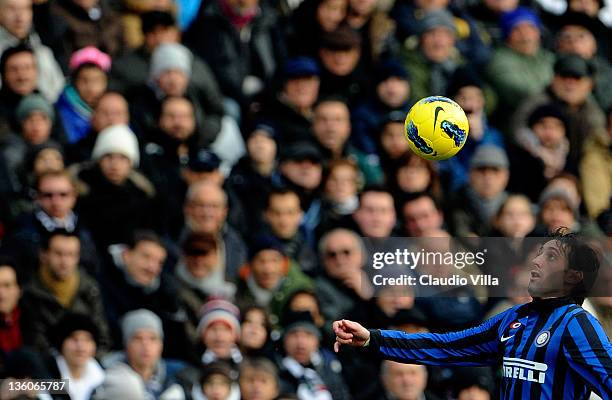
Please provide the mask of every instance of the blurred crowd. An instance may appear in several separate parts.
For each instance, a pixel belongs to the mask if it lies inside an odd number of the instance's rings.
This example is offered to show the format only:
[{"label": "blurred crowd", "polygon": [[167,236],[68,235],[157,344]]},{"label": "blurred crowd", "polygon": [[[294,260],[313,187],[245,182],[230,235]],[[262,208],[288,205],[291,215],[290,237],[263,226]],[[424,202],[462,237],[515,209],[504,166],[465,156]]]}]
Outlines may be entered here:
[{"label": "blurred crowd", "polygon": [[[523,266],[534,250],[521,245],[524,238],[544,236],[563,226],[591,240],[605,240],[612,233],[612,84],[610,8],[600,0],[147,0],[0,0],[0,377],[70,379],[70,399],[259,400],[493,399],[499,372],[488,368],[430,368],[377,360],[353,348],[334,354],[331,322],[342,317],[357,320],[371,328],[397,328],[409,332],[458,330],[512,305],[527,301]],[[396,237],[505,237],[509,247],[498,258],[509,272],[506,299],[468,292],[452,297],[424,298],[401,288],[374,294],[364,269],[368,256],[363,240]],[[465,109],[471,127],[467,142],[457,156],[441,162],[428,162],[408,150],[403,121],[412,103],[428,95],[449,96]],[[603,296],[589,300],[586,305],[612,335],[612,298]],[[612,274],[607,270],[600,278],[600,287],[612,289]],[[68,398],[64,395],[25,394],[26,398]]]}]

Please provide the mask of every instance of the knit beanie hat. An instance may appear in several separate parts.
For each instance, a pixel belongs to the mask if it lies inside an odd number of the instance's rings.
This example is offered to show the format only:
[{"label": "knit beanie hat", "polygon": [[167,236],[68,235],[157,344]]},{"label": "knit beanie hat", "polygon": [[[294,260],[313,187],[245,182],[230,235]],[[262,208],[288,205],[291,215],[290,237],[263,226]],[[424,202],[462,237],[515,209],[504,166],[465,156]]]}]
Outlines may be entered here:
[{"label": "knit beanie hat", "polygon": [[31,112],[38,111],[42,112],[53,122],[55,117],[55,113],[52,105],[42,96],[38,94],[31,94],[24,97],[19,103],[15,112],[16,112],[17,120],[21,122],[29,116]]},{"label": "knit beanie hat", "polygon": [[191,77],[193,56],[188,48],[178,43],[165,43],[158,46],[152,54],[150,68],[150,78],[154,81],[158,79],[165,71],[176,69],[182,71],[187,77]]},{"label": "knit beanie hat", "polygon": [[92,153],[92,159],[97,160],[108,154],[117,153],[125,156],[130,159],[134,167],[138,166],[140,157],[137,137],[128,126],[123,124],[119,124],[105,128],[98,134]]},{"label": "knit beanie hat", "polygon": [[530,8],[521,6],[512,11],[507,12],[502,15],[500,23],[502,32],[503,39],[507,39],[514,28],[521,23],[527,22],[531,24],[540,30],[542,29],[542,24],[538,16],[535,11]]},{"label": "knit beanie hat", "polygon": [[240,333],[239,310],[235,305],[228,301],[221,299],[208,300],[202,307],[201,312],[201,318],[197,329],[198,335],[205,331],[213,322],[224,322],[232,329],[236,337],[238,337]]},{"label": "knit beanie hat", "polygon": [[121,328],[123,335],[123,341],[125,345],[138,330],[147,329],[156,333],[160,340],[163,340],[164,334],[161,320],[156,314],[151,311],[144,309],[140,309],[127,312],[121,321]]},{"label": "knit beanie hat", "polygon": [[51,343],[56,350],[61,350],[64,341],[76,331],[82,330],[90,333],[97,345],[99,339],[99,333],[97,327],[89,316],[85,314],[71,312],[67,312],[59,319],[51,333]]}]

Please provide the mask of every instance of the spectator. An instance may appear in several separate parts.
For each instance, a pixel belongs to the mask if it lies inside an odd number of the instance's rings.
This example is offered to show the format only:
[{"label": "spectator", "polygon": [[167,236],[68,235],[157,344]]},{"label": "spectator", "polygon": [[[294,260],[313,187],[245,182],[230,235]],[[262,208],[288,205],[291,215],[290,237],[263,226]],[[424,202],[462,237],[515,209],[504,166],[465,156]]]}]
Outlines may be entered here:
[{"label": "spectator", "polygon": [[378,129],[377,134],[379,145],[380,161],[381,167],[386,175],[386,180],[392,175],[389,171],[394,170],[399,159],[403,156],[410,150],[407,142],[405,138],[405,120],[406,114],[401,111],[392,111],[386,115]]},{"label": "spectator", "polygon": [[509,178],[509,162],[505,151],[495,146],[487,145],[477,149],[470,163],[469,184],[449,198],[449,228],[454,235],[461,237],[473,235],[485,236],[490,232],[492,219],[507,196],[506,188]]},{"label": "spectator", "polygon": [[[182,5],[175,4],[173,0],[166,0],[146,1],[142,2],[137,0],[126,0],[123,5],[121,18],[123,23],[126,46],[131,49],[139,47],[143,42],[143,25],[141,17],[149,13],[168,13],[172,18],[172,25],[175,25],[174,16]],[[177,26],[175,30],[178,35],[179,32]]]},{"label": "spectator", "polygon": [[281,153],[279,169],[281,176],[281,181],[286,186],[294,190],[300,198],[301,207],[304,212],[304,216],[302,220],[301,228],[305,236],[306,242],[314,248],[315,237],[314,237],[316,228],[320,222],[321,213],[320,187],[322,180],[322,155],[319,149],[310,142],[297,142],[285,147]]},{"label": "spectator", "polygon": [[353,161],[346,159],[338,159],[330,161],[323,183],[323,193],[322,216],[317,231],[319,237],[327,231],[337,227],[350,225],[351,215],[355,212],[359,205],[358,191],[362,185],[362,176],[357,166]]},{"label": "spectator", "polygon": [[2,87],[0,90],[0,126],[1,132],[0,136],[4,136],[8,132],[20,132],[19,125],[16,118],[16,109],[22,99],[28,95],[33,94],[38,92],[39,78],[39,68],[36,62],[35,56],[33,51],[30,47],[23,44],[16,45],[5,50],[0,58],[0,71]]},{"label": "spectator", "polygon": [[155,128],[162,102],[167,96],[188,98],[192,104],[194,111],[197,142],[201,145],[211,145],[223,132],[229,122],[222,122],[223,111],[221,107],[219,94],[215,94],[215,90],[205,92],[196,86],[196,81],[193,68],[195,64],[193,55],[188,48],[178,43],[160,43],[152,53],[149,64],[148,81],[130,94],[134,103],[132,113],[141,130],[145,132]]},{"label": "spectator", "polygon": [[302,271],[312,276],[316,273],[317,266],[314,252],[305,241],[303,235],[299,230],[300,223],[304,215],[300,205],[300,200],[297,194],[292,189],[274,189],[269,193],[263,214],[268,227],[269,233],[282,243],[284,252],[291,261],[296,263],[297,267]]},{"label": "spectator", "polygon": [[395,38],[396,30],[395,23],[388,14],[386,7],[379,7],[376,1],[365,1],[349,0],[349,6],[346,21],[352,28],[359,32],[362,38],[361,61],[367,71],[372,71],[374,67],[380,60],[393,54],[397,49],[398,45]]},{"label": "spectator", "polygon": [[282,86],[280,90],[263,110],[263,118],[273,123],[279,134],[277,139],[283,144],[310,139],[313,115],[313,107],[319,95],[320,81],[320,69],[317,63],[313,58],[305,57],[296,57],[286,61],[282,69]]},{"label": "spectator", "polygon": [[280,362],[280,369],[281,391],[288,393],[297,393],[299,399],[304,400],[315,398],[320,399],[349,399],[350,395],[341,375],[341,365],[330,350],[320,349],[321,333],[315,324],[311,314],[307,311],[301,312],[290,312],[284,317],[283,348],[285,355]]},{"label": "spectator", "polygon": [[235,229],[227,223],[228,209],[228,199],[224,190],[214,183],[208,182],[197,182],[190,186],[187,192],[183,209],[185,217],[185,228],[182,236],[185,237],[190,233],[213,235],[217,241],[220,257],[221,268],[227,281],[234,281],[238,276],[239,268],[247,261],[247,247]]},{"label": "spectator", "polygon": [[351,140],[359,150],[363,151],[367,154],[376,154],[380,149],[377,138],[381,127],[393,110],[406,114],[409,108],[409,101],[411,90],[409,73],[399,61],[393,59],[389,59],[380,62],[375,71],[375,94],[372,98],[357,106],[351,114],[353,130]]},{"label": "spectator", "polygon": [[241,313],[241,320],[239,345],[241,353],[250,358],[259,357],[273,358],[273,352],[272,343],[270,339],[272,328],[270,321],[269,315],[265,308],[257,305],[252,305],[245,308]]},{"label": "spectator", "polygon": [[121,328],[123,335],[123,351],[109,356],[104,363],[107,368],[107,375],[111,376],[120,371],[130,371],[123,373],[130,378],[134,372],[138,375],[138,381],[144,383],[147,396],[156,399],[171,399],[182,400],[186,397],[183,389],[177,382],[177,374],[184,369],[184,364],[178,361],[162,358],[164,335],[161,321],[157,315],[146,309],[132,310],[124,316],[121,323]]},{"label": "spectator", "polygon": [[93,109],[96,105],[99,99],[107,89],[108,79],[107,75],[110,70],[111,58],[106,54],[93,47],[87,47],[77,51],[70,56],[70,83],[66,86],[56,104],[59,116],[65,129],[66,141],[71,144],[75,143],[84,138],[89,131]]},{"label": "spectator", "polygon": [[67,379],[70,383],[67,389],[71,399],[88,400],[94,389],[104,382],[105,374],[102,368],[95,358],[97,344],[99,340],[98,330],[91,318],[87,315],[69,312],[64,314],[52,331],[52,344],[58,354],[53,357],[50,368],[55,379]]},{"label": "spectator", "polygon": [[503,44],[504,40],[501,27],[499,23],[502,15],[516,10],[519,5],[519,0],[507,0],[503,1],[493,0],[483,0],[485,1],[475,3],[469,6],[468,9],[469,14],[476,20],[476,26],[478,30],[483,31],[482,35],[490,37],[490,41],[493,46],[498,47]]},{"label": "spectator", "polygon": [[[285,57],[285,46],[284,39],[279,29],[277,15],[266,3],[255,0],[247,2],[239,2],[235,0],[216,0],[202,3],[199,14],[185,34],[185,43],[189,46],[211,66],[223,93],[239,104],[243,110],[262,89],[268,86]],[[243,40],[245,32],[251,32],[247,39]],[[244,63],[245,58],[252,61],[248,64]]]},{"label": "spectator", "polygon": [[466,113],[470,129],[468,138],[461,151],[451,158],[438,163],[440,172],[445,189],[452,191],[457,190],[468,182],[469,168],[469,162],[477,147],[481,145],[489,144],[504,148],[504,139],[499,131],[488,122],[487,115],[485,92],[486,88],[484,83],[475,70],[467,68],[459,68],[455,73],[448,89],[448,96],[456,101]]},{"label": "spectator", "polygon": [[490,56],[489,39],[488,35],[477,27],[473,18],[467,11],[465,5],[460,5],[448,0],[435,1],[421,0],[410,2],[402,0],[394,4],[390,14],[397,26],[397,36],[401,43],[409,43],[414,41],[416,35],[421,33],[422,24],[427,24],[427,14],[433,13],[448,12],[452,18],[456,27],[456,46],[463,56],[479,67],[485,64]]},{"label": "spectator", "polygon": [[114,57],[120,54],[124,50],[123,27],[121,20],[115,11],[110,8],[105,1],[95,0],[90,1],[68,0],[59,0],[52,3],[50,9],[53,15],[57,16],[62,22],[61,30],[63,38],[62,42],[65,54],[72,54],[76,51],[88,46],[94,46]]},{"label": "spectator", "polygon": [[602,109],[606,110],[612,106],[612,67],[609,62],[600,54],[605,54],[605,51],[599,51],[598,46],[597,38],[605,34],[602,31],[601,23],[595,19],[588,16],[580,12],[570,12],[565,13],[561,19],[560,29],[556,38],[556,49],[559,54],[576,54],[593,63],[596,71],[595,85],[593,89],[593,94]]},{"label": "spectator", "polygon": [[430,194],[422,193],[416,193],[406,198],[401,206],[404,234],[410,237],[425,237],[429,232],[443,229],[444,219],[444,215],[438,203]]},{"label": "spectator", "polygon": [[17,265],[12,260],[6,259],[0,259],[0,352],[7,354],[22,347],[24,334],[27,329],[28,317],[22,314],[23,307],[20,303],[21,295],[21,287],[18,276]]},{"label": "spectator", "polygon": [[[237,372],[243,357],[238,346],[238,341],[241,336],[239,318],[239,311],[235,305],[227,301],[219,299],[214,299],[205,303],[201,310],[201,318],[197,328],[198,341],[198,345],[202,345],[205,349],[198,362],[205,366],[217,361],[222,361],[228,363],[234,372]],[[233,397],[238,391],[238,385],[232,385]]]},{"label": "spectator", "polygon": [[100,279],[105,304],[106,314],[115,343],[120,343],[120,318],[130,311],[142,308],[146,308],[156,313],[162,321],[166,335],[164,348],[167,356],[186,359],[190,354],[185,328],[187,317],[178,296],[179,292],[178,284],[172,275],[161,271],[167,256],[166,248],[160,238],[154,233],[150,231],[136,231],[126,244],[116,244],[109,246],[108,251],[109,262],[105,267]]},{"label": "spectator", "polygon": [[378,157],[364,154],[363,152],[355,148],[348,140],[351,134],[350,112],[348,106],[343,100],[335,98],[325,98],[316,105],[314,110],[313,131],[314,137],[322,149],[325,159],[330,160],[344,158],[354,159],[363,174],[366,183],[374,184],[382,182],[382,173],[378,161]]},{"label": "spectator", "polygon": [[178,295],[188,315],[187,329],[189,334],[195,341],[196,328],[200,320],[202,305],[211,297],[218,297],[233,300],[237,289],[234,284],[226,280],[220,261],[220,253],[217,242],[214,236],[207,234],[197,234],[191,233],[182,244],[182,257],[174,270],[180,286]]},{"label": "spectator", "polygon": [[52,105],[40,95],[36,94],[31,94],[24,97],[20,102],[15,112],[16,120],[20,129],[14,134],[10,133],[1,140],[0,149],[1,156],[11,176],[9,181],[14,194],[24,191],[22,185],[23,184],[22,177],[25,159],[25,155],[31,151],[33,147],[47,143],[50,139],[53,122],[55,115]]},{"label": "spectator", "polygon": [[425,192],[438,199],[442,198],[441,193],[440,179],[435,164],[431,161],[422,158],[412,151],[407,151],[396,160],[395,164],[389,172],[391,174],[388,185],[397,200],[401,200],[402,196]]},{"label": "spectator", "polygon": [[290,16],[290,22],[287,33],[288,41],[288,51],[293,56],[299,56],[316,57],[317,49],[322,38],[326,33],[335,31],[345,20],[347,13],[348,0],[303,0]]},{"label": "spectator", "polygon": [[[545,104],[535,109],[528,118],[528,127],[520,130],[515,137],[516,144],[508,147],[510,163],[510,174],[509,189],[514,192],[526,194],[533,202],[537,201],[539,195],[550,179],[564,171],[576,169],[573,165],[568,165],[567,159],[569,154],[568,121],[562,110],[554,104]],[[531,179],[524,179],[527,175]]]},{"label": "spectator", "polygon": [[293,262],[286,256],[282,244],[274,237],[267,235],[261,235],[254,239],[250,252],[250,262],[244,266],[241,270],[238,286],[236,303],[243,308],[252,304],[266,307],[270,314],[271,321],[274,325],[278,325],[281,312],[292,293],[298,290],[312,288],[313,282],[300,270],[298,265]]},{"label": "spectator", "polygon": [[359,34],[347,25],[342,25],[332,32],[327,32],[322,36],[318,46],[318,57],[322,67],[320,93],[320,97],[341,96],[352,107],[362,102],[369,89],[367,75],[360,62],[361,58],[361,38]]},{"label": "spectator", "polygon": [[503,14],[500,23],[505,44],[495,50],[487,67],[486,75],[499,97],[498,111],[507,119],[502,119],[504,123],[508,122],[508,118],[521,104],[524,98],[537,93],[544,89],[552,77],[553,55],[541,47],[541,34],[542,26],[540,20],[533,10],[525,7],[519,7],[511,11]]},{"label": "spectator", "polygon": [[536,220],[531,202],[525,195],[519,194],[510,194],[499,208],[494,221],[495,231],[504,237],[516,239],[522,239],[532,232],[535,226]]},{"label": "spectator", "polygon": [[247,222],[248,231],[255,231],[263,222],[261,212],[265,206],[267,195],[272,188],[274,182],[280,180],[280,174],[278,170],[277,156],[279,152],[278,139],[278,129],[266,122],[258,122],[247,136],[246,142],[247,154],[241,158],[233,168],[228,179],[228,184],[241,202]]},{"label": "spectator", "polygon": [[83,313],[91,316],[98,330],[100,339],[98,351],[103,352],[109,348],[110,341],[107,323],[104,317],[104,309],[100,289],[96,281],[87,273],[79,269],[80,247],[79,237],[74,234],[64,230],[56,230],[47,236],[41,247],[40,266],[38,273],[24,290],[23,304],[25,313],[30,316],[32,325],[28,331],[25,343],[36,347],[39,351],[44,352],[48,350],[51,330],[66,312],[74,312]]},{"label": "spectator", "polygon": [[90,129],[81,139],[74,143],[70,143],[66,144],[67,160],[69,164],[83,162],[90,159],[96,141],[100,132],[113,125],[128,125],[130,122],[128,104],[124,96],[117,92],[107,91],[101,95],[93,108],[90,120]]},{"label": "spectator", "polygon": [[335,336],[332,329],[331,333],[329,330],[332,326],[332,320],[326,321],[322,314],[320,302],[315,291],[313,290],[301,290],[293,293],[286,305],[283,315],[293,312],[301,312],[306,311],[310,313],[314,322],[314,323],[321,333],[321,347],[331,348],[331,346],[335,340]]},{"label": "spectator", "polygon": [[57,229],[62,229],[78,235],[81,248],[80,262],[86,271],[95,274],[100,264],[91,232],[85,226],[81,215],[74,210],[78,195],[75,182],[67,171],[60,169],[41,173],[36,180],[34,188],[35,192],[33,209],[23,213],[17,219],[14,226],[4,243],[9,251],[16,259],[20,267],[20,271],[25,282],[29,281],[39,266],[39,253],[41,244],[47,235]]},{"label": "spectator", "polygon": [[568,191],[562,188],[551,187],[544,190],[540,196],[539,207],[540,210],[539,215],[540,228],[538,232],[544,235],[561,228],[567,228],[571,231],[591,239],[601,238],[603,235],[596,225],[590,221],[579,217],[578,208],[578,204]]},{"label": "spectator", "polygon": [[584,195],[584,200],[590,218],[605,217],[606,210],[610,210],[610,200],[612,197],[612,183],[610,179],[612,172],[609,167],[612,165],[611,154],[609,150],[612,142],[612,108],[607,111],[607,131],[603,134],[592,135],[585,143],[583,156],[580,162],[579,169]]},{"label": "spectator", "polygon": [[446,93],[452,74],[464,61],[456,48],[457,30],[451,13],[446,10],[427,11],[420,24],[419,45],[417,49],[411,50],[404,47],[403,54],[403,63],[409,68],[411,75],[411,96],[414,101],[430,95],[440,95]]},{"label": "spectator", "polygon": [[32,0],[9,0],[0,3],[0,54],[10,47],[16,46],[20,43],[25,42],[33,49],[40,75],[39,88],[41,92],[48,101],[54,103],[59,95],[64,86],[64,77],[61,69],[51,49],[43,43],[33,24]]},{"label": "spectator", "polygon": [[198,383],[194,384],[191,395],[192,399],[221,400],[238,400],[240,396],[239,390],[232,392],[232,387],[237,386],[232,375],[234,375],[226,363],[220,362],[214,362],[204,367]]},{"label": "spectator", "polygon": [[99,134],[92,152],[93,163],[78,164],[74,168],[74,174],[79,182],[81,193],[78,206],[85,223],[90,227],[95,241],[100,251],[105,252],[109,245],[127,241],[135,229],[158,227],[157,217],[153,217],[156,204],[156,192],[151,182],[137,171],[140,159],[140,154],[136,137],[127,125],[114,125],[105,129]]},{"label": "spectator", "polygon": [[376,186],[367,187],[360,193],[359,206],[353,214],[353,219],[360,234],[369,238],[387,238],[391,236],[396,224],[396,214],[393,196],[385,189]]},{"label": "spectator", "polygon": [[380,400],[395,399],[401,400],[418,399],[434,400],[438,398],[426,391],[428,374],[426,367],[422,365],[416,365],[404,364],[392,361],[384,360],[381,366],[381,380],[384,390],[379,398]]},{"label": "spectator", "polygon": [[324,270],[323,274],[315,279],[315,289],[320,302],[323,315],[327,321],[336,319],[341,315],[349,315],[353,318],[362,320],[367,316],[363,315],[366,303],[373,295],[373,289],[368,283],[368,279],[363,269],[366,259],[365,248],[359,236],[353,232],[345,229],[339,228],[331,231],[322,237],[319,243],[319,253]]},{"label": "spectator", "polygon": [[566,55],[559,57],[554,66],[554,76],[548,88],[544,91],[527,98],[513,116],[513,135],[517,135],[519,131],[527,126],[528,117],[538,106],[548,103],[554,103],[562,109],[568,118],[568,137],[570,144],[570,150],[568,162],[576,166],[583,151],[584,141],[591,135],[603,134],[605,129],[605,116],[592,96],[595,70],[591,63],[576,55]]},{"label": "spectator", "polygon": [[243,400],[275,400],[279,394],[279,381],[277,369],[273,363],[267,359],[263,358],[246,359],[241,365],[239,378],[240,392]]}]

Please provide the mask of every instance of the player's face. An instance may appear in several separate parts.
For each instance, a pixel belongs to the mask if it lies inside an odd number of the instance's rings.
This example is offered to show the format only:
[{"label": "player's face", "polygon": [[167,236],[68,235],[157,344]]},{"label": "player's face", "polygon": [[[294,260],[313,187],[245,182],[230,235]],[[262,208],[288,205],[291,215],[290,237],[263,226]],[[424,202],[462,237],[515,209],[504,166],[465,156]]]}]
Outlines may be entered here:
[{"label": "player's face", "polygon": [[540,247],[538,252],[532,262],[531,276],[528,289],[530,295],[534,297],[543,297],[541,298],[561,296],[566,293],[565,282],[567,267],[567,258],[564,250],[558,241],[551,240]]}]

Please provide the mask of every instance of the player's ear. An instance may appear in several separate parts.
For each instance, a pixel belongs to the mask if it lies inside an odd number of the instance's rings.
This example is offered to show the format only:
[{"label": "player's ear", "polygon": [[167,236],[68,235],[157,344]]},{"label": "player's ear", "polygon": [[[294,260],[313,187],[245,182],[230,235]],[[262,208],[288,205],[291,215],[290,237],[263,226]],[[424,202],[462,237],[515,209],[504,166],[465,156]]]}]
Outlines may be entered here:
[{"label": "player's ear", "polygon": [[583,272],[578,270],[570,269],[568,269],[565,276],[565,280],[566,282],[571,284],[576,285],[583,281],[584,277]]}]

